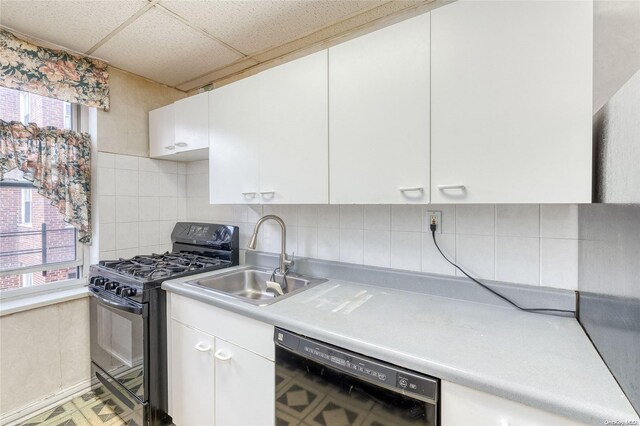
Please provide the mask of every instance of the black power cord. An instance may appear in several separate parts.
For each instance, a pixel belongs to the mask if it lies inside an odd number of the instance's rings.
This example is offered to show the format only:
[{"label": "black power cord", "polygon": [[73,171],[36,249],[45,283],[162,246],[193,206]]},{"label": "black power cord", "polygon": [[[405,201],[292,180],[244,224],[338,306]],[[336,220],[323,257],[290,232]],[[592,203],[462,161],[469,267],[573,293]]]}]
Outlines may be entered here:
[{"label": "black power cord", "polygon": [[555,314],[553,313],[571,314],[575,315],[576,311],[569,310],[550,308],[526,308],[519,305],[508,298],[492,289],[471,276],[459,266],[447,258],[447,256],[443,253],[438,244],[436,239],[435,232],[438,225],[431,223],[430,228],[435,246],[444,259],[472,281],[501,299],[507,302],[521,311],[543,314]]}]

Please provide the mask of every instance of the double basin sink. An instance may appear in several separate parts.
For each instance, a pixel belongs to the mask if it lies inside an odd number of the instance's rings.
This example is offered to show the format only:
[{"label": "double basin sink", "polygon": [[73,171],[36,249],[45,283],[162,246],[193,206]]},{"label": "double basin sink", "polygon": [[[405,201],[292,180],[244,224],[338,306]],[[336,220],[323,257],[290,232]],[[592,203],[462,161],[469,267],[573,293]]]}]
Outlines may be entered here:
[{"label": "double basin sink", "polygon": [[273,275],[271,270],[250,266],[246,266],[223,272],[220,272],[208,277],[186,282],[191,285],[218,293],[225,294],[255,305],[269,305],[290,296],[327,281],[327,279],[313,278],[291,273],[286,274],[286,285],[282,285],[284,280],[282,274]]}]

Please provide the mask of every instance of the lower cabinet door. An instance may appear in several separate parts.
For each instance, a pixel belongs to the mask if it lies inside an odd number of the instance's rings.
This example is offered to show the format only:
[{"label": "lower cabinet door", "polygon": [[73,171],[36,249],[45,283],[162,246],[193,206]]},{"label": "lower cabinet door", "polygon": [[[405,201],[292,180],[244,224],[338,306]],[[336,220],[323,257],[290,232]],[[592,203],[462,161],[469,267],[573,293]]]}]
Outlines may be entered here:
[{"label": "lower cabinet door", "polygon": [[215,379],[215,426],[245,426],[252,425],[267,426],[275,424],[275,366],[274,362],[247,350],[243,349],[224,340],[216,338],[214,355],[216,372]]},{"label": "lower cabinet door", "polygon": [[178,426],[207,426],[214,425],[214,370],[215,366],[214,359],[215,339],[207,334],[189,327],[172,319],[171,324],[171,343],[169,396],[170,400],[170,414],[173,419],[173,423]]}]

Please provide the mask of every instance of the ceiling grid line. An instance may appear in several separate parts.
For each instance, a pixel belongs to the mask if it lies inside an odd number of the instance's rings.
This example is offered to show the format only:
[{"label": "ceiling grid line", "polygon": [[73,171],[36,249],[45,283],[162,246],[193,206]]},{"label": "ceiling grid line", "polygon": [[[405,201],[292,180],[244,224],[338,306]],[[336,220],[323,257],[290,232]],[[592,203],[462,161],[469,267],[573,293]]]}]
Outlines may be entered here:
[{"label": "ceiling grid line", "polygon": [[155,4],[156,9],[160,10],[164,12],[178,20],[189,27],[197,31],[203,35],[221,44],[228,49],[241,56],[244,58],[248,57],[248,55],[235,48],[217,37],[211,34],[205,30],[193,24],[189,21],[176,13],[167,8],[159,3],[160,0],[157,0],[158,3]]},{"label": "ceiling grid line", "polygon": [[161,0],[150,0],[150,2],[129,18],[108,34],[97,43],[84,53],[87,55],[90,55],[133,22],[153,7],[157,3]]}]

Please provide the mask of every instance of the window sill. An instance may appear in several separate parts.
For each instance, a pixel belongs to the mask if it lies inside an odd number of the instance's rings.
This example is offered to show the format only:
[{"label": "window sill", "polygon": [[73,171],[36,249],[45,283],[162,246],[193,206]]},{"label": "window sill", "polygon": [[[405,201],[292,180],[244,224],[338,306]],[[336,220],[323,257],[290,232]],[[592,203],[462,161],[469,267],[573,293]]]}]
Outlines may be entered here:
[{"label": "window sill", "polygon": [[88,291],[86,285],[80,284],[77,286],[69,287],[55,291],[30,295],[13,299],[5,300],[0,300],[0,317],[7,315],[68,301],[86,297],[88,296]]}]

